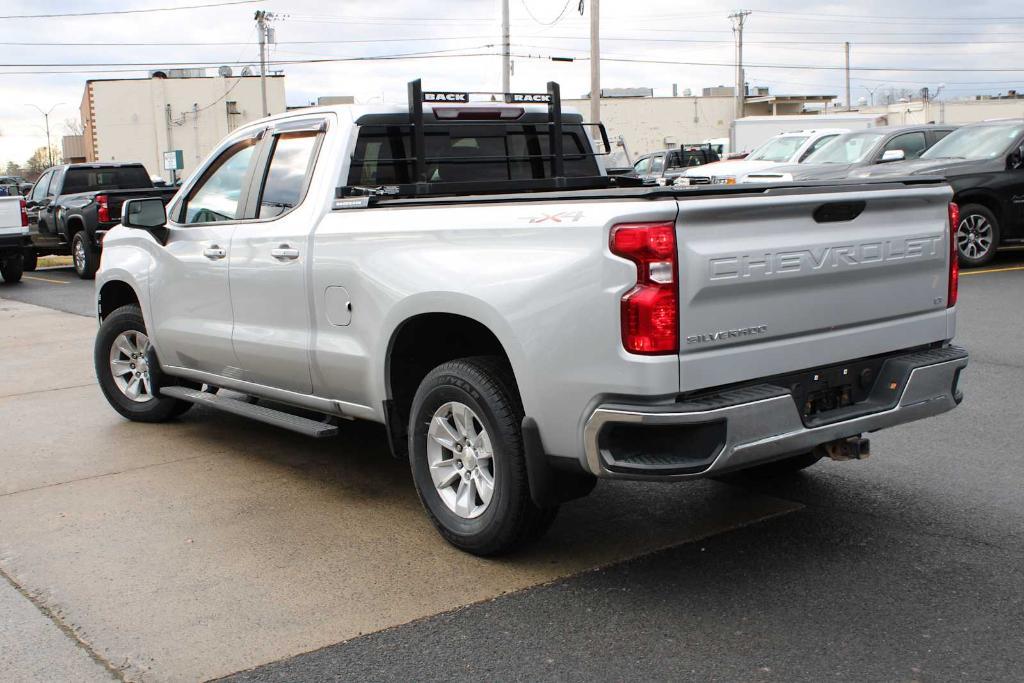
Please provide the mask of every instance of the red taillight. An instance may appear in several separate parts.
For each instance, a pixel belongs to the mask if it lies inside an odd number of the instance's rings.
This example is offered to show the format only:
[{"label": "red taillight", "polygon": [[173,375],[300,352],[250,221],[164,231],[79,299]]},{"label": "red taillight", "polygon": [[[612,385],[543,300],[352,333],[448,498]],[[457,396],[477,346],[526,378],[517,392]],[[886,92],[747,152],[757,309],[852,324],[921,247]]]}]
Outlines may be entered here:
[{"label": "red taillight", "polygon": [[949,203],[950,242],[949,263],[949,274],[947,300],[947,307],[953,307],[957,303],[958,295],[959,265],[959,260],[958,237],[957,233],[960,220],[959,206],[955,203]]},{"label": "red taillight", "polygon": [[108,195],[98,195],[94,198],[98,206],[97,213],[97,217],[100,222],[110,222],[110,215],[108,203]]},{"label": "red taillight", "polygon": [[27,212],[26,200],[23,198],[20,199],[20,204],[21,226],[26,228],[29,224],[29,220]]},{"label": "red taillight", "polygon": [[615,254],[633,261],[637,268],[637,284],[621,299],[621,332],[624,349],[632,353],[650,355],[678,353],[679,342],[678,293],[677,284],[678,274],[674,224],[670,222],[622,224],[612,228],[609,248]]}]

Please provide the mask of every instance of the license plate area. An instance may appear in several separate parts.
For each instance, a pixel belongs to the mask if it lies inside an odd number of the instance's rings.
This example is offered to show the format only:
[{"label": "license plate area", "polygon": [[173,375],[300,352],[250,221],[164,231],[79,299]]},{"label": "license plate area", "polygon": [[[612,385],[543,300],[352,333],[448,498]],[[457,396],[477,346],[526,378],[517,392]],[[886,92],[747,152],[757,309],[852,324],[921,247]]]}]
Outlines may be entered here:
[{"label": "license plate area", "polygon": [[804,423],[825,419],[833,412],[863,403],[870,398],[880,375],[884,358],[860,360],[792,374],[775,379],[770,383],[789,389]]}]

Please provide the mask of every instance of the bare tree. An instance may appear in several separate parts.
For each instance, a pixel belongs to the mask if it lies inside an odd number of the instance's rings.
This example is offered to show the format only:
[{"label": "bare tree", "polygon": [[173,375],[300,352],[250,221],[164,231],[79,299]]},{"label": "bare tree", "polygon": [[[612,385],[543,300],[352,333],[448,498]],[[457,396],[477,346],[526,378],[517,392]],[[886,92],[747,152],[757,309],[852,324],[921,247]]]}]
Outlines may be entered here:
[{"label": "bare tree", "polygon": [[78,118],[69,118],[64,121],[65,130],[67,135],[84,135],[84,125]]}]

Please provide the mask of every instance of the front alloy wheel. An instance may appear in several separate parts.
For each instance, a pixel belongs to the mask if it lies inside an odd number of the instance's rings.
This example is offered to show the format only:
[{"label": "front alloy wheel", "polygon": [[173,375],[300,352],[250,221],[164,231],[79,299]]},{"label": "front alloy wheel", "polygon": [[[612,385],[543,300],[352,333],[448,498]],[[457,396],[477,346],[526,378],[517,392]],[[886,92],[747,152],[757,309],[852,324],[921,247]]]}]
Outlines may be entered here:
[{"label": "front alloy wheel", "polygon": [[999,240],[999,228],[995,217],[986,207],[979,205],[967,205],[961,208],[961,218],[957,227],[956,236],[957,244],[961,265],[965,267],[974,267],[983,265],[989,262],[994,258]]},{"label": "front alloy wheel", "polygon": [[142,332],[130,330],[118,334],[110,350],[110,369],[115,384],[124,396],[135,402],[142,403],[154,399],[147,356],[150,349],[149,338]]}]

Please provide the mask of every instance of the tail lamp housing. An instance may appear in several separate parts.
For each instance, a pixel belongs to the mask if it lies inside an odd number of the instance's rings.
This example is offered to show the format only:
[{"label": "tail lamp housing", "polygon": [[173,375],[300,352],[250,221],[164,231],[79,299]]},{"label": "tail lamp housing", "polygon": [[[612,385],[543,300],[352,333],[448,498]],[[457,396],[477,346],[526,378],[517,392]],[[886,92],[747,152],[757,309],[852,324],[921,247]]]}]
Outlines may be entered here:
[{"label": "tail lamp housing", "polygon": [[949,265],[949,273],[947,299],[947,307],[952,307],[956,305],[958,298],[959,264],[959,258],[958,237],[957,233],[960,221],[960,214],[958,204],[950,202],[949,208],[950,242]]},{"label": "tail lamp housing", "polygon": [[25,198],[20,198],[20,207],[21,227],[29,227],[29,218],[27,212],[27,206]]},{"label": "tail lamp housing", "polygon": [[620,307],[622,344],[627,352],[643,355],[663,355],[679,353],[679,341],[678,260],[676,246],[675,226],[673,222],[630,223],[613,226],[610,237],[610,249],[613,254],[628,259],[636,265],[637,275],[635,286],[622,297]]},{"label": "tail lamp housing", "polygon": [[108,200],[108,195],[96,195],[95,200],[97,204],[97,217],[100,222],[110,222],[110,216]]}]

